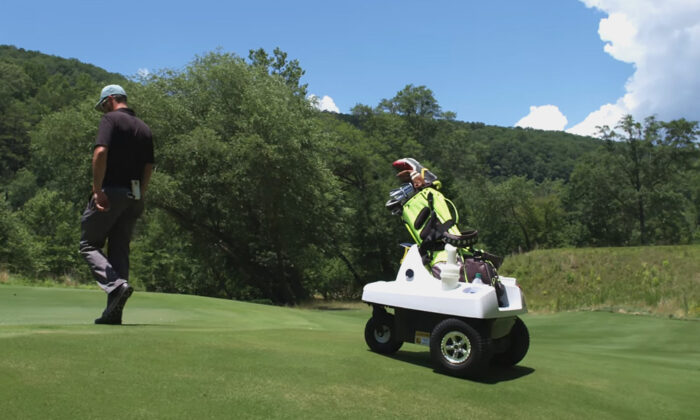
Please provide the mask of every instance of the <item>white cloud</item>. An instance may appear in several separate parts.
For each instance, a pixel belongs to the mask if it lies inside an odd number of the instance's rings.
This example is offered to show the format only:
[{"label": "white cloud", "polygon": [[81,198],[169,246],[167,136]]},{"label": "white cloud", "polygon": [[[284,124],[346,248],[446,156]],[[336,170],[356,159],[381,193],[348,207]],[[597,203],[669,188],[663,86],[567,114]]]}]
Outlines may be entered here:
[{"label": "white cloud", "polygon": [[514,126],[521,127],[527,127],[545,130],[563,130],[567,123],[567,118],[562,114],[557,106],[551,105],[545,105],[541,106],[531,106],[529,114],[518,121]]},{"label": "white cloud", "polygon": [[597,127],[606,125],[612,127],[626,114],[624,105],[612,104],[607,104],[602,106],[599,110],[593,112],[587,116],[585,120],[566,130],[568,132],[574,134],[585,136],[593,136],[597,135],[598,129]]},{"label": "white cloud", "polygon": [[600,20],[598,33],[601,39],[607,43],[604,46],[604,51],[620,61],[631,63],[636,62],[643,53],[635,43],[635,38],[638,33],[637,29],[625,14],[621,13],[612,13],[606,18]]},{"label": "white cloud", "polygon": [[635,72],[625,84],[626,94],[615,103],[602,105],[599,110],[593,112],[583,121],[567,131],[579,134],[595,134],[595,125],[615,126],[621,115],[632,114],[638,121],[653,114],[662,120],[684,118],[694,120],[700,120],[700,107],[697,102],[700,97],[700,11],[700,0],[581,0],[587,7],[596,8],[607,13],[608,17],[600,20],[599,35],[605,43],[604,50],[615,59],[634,64]]},{"label": "white cloud", "polygon": [[313,106],[322,111],[327,111],[335,113],[340,113],[339,109],[336,105],[331,97],[326,95],[320,98],[314,94],[310,94],[306,97],[312,104]]}]

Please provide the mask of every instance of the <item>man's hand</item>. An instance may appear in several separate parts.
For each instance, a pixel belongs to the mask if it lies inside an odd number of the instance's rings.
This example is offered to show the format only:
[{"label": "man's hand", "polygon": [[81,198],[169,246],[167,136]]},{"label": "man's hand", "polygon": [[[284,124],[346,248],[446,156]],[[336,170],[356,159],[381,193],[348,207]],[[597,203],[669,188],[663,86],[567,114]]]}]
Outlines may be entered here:
[{"label": "man's hand", "polygon": [[108,196],[103,191],[99,190],[93,194],[93,196],[97,210],[103,212],[109,211],[110,207]]}]

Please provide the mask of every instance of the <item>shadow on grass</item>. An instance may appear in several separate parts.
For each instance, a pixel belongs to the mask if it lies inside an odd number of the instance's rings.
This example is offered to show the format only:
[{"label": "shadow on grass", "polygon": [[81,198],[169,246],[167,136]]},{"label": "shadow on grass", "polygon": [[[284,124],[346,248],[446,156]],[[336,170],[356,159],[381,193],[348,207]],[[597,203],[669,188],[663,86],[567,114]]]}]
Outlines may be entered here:
[{"label": "shadow on grass", "polygon": [[123,323],[121,324],[95,324],[96,326],[108,328],[115,328],[115,329],[123,327],[157,327],[161,328],[176,327],[181,327],[181,326],[170,324],[151,324],[129,323]]},{"label": "shadow on grass", "polygon": [[347,307],[338,307],[319,305],[321,306],[316,306],[312,308],[312,309],[320,311],[347,311],[352,310],[357,308]]},{"label": "shadow on grass", "polygon": [[405,362],[413,364],[419,366],[427,368],[434,368],[433,364],[430,358],[429,352],[413,352],[399,351],[398,353],[386,355],[386,357]]},{"label": "shadow on grass", "polygon": [[[491,365],[485,374],[477,378],[464,378],[467,380],[485,384],[495,384],[515,380],[529,375],[535,372],[535,369],[523,366],[502,367],[504,366]],[[435,368],[435,364],[431,360],[429,352],[410,352],[400,351],[396,353],[384,356],[397,360],[409,363],[426,368],[430,368],[436,373],[448,376],[450,375],[440,370]]]},{"label": "shadow on grass", "polygon": [[484,376],[472,380],[476,382],[493,385],[502,382],[510,381],[518,379],[534,373],[536,369],[524,366],[513,366],[509,367],[495,366],[492,365]]},{"label": "shadow on grass", "polygon": [[125,327],[158,327],[160,328],[173,326],[174,325],[162,324],[151,324],[135,323],[131,323],[129,324],[123,324],[120,326]]}]

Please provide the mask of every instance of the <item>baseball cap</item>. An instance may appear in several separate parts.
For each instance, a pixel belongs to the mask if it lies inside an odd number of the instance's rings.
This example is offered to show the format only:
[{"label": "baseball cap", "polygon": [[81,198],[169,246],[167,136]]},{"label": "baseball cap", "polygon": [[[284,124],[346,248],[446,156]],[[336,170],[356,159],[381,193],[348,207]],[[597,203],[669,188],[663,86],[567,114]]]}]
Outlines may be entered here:
[{"label": "baseball cap", "polygon": [[95,109],[99,111],[101,110],[101,103],[109,96],[114,95],[118,95],[127,96],[125,90],[121,86],[117,85],[108,85],[103,88],[101,92],[100,99],[96,105],[95,104]]}]

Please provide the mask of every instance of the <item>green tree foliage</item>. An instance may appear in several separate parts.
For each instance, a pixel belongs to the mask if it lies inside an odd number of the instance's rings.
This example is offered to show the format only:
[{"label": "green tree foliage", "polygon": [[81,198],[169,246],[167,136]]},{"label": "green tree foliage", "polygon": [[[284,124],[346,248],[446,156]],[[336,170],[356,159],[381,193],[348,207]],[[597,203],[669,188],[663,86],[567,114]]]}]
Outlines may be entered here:
[{"label": "green tree foliage", "polygon": [[[79,214],[75,209],[73,203],[64,201],[57,192],[43,189],[25,203],[19,215],[19,219],[30,233],[32,246],[35,247],[33,254],[33,268],[37,276],[77,275],[84,274],[77,248],[77,238],[79,238]],[[87,280],[87,277],[83,275],[82,280]]]},{"label": "green tree foliage", "polygon": [[415,87],[409,83],[391,99],[383,99],[375,109],[375,113],[386,113],[401,116],[412,136],[422,143],[427,144],[434,137],[437,127],[436,119],[442,118],[453,119],[455,114],[451,112],[443,113],[431,90],[424,86]]},{"label": "green tree foliage", "polygon": [[568,243],[570,226],[560,198],[564,187],[561,181],[548,181],[538,184],[523,177],[512,177],[499,184],[488,181],[473,184],[459,195],[457,201],[470,217],[470,226],[480,231],[480,241],[489,251],[506,254],[516,251],[528,251],[538,248],[550,248],[563,246]]},{"label": "green tree foliage", "polygon": [[55,111],[74,106],[88,97],[94,98],[102,85],[109,83],[122,83],[126,81],[123,76],[107,72],[94,66],[82,63],[74,59],[65,59],[0,44],[0,123],[0,185],[6,185],[18,170],[26,166],[30,158],[30,132],[43,116]]},{"label": "green tree foliage", "polygon": [[29,113],[26,108],[25,100],[32,80],[27,76],[22,67],[11,63],[0,61],[0,114],[4,116],[0,120],[0,177],[9,177],[26,163],[29,154],[27,132],[32,122],[36,122],[34,118],[25,118]]},{"label": "green tree foliage", "polygon": [[4,269],[19,273],[30,273],[34,271],[34,256],[29,232],[9,206],[4,197],[0,195],[0,269]]},{"label": "green tree foliage", "polygon": [[339,231],[333,232],[334,242],[338,246],[334,253],[346,264],[348,278],[353,280],[355,293],[366,283],[372,279],[391,276],[400,252],[397,239],[403,228],[389,217],[384,205],[389,190],[395,188],[394,173],[390,163],[395,157],[391,150],[399,150],[414,141],[409,138],[388,140],[374,131],[391,130],[390,126],[400,122],[391,117],[374,123],[372,132],[364,132],[344,122],[339,121],[332,116],[323,116],[326,133],[329,137],[332,148],[326,157],[341,188],[344,207],[343,223]]},{"label": "green tree foliage", "polygon": [[39,185],[57,192],[62,199],[75,205],[77,209],[81,210],[88,200],[92,181],[91,170],[91,161],[100,115],[92,108],[95,104],[87,101],[79,107],[61,110],[48,115],[37,125],[32,133],[32,158],[29,166],[36,177]]},{"label": "green tree foliage", "polygon": [[366,282],[393,278],[403,251],[397,244],[410,240],[400,220],[385,209],[388,192],[399,185],[390,162],[403,157],[416,158],[440,177],[445,195],[457,205],[460,229],[479,229],[480,247],[500,254],[555,247],[682,243],[700,240],[700,171],[698,155],[698,122],[682,120],[663,122],[650,117],[641,124],[626,116],[614,129],[602,128],[603,140],[557,132],[489,126],[482,123],[456,121],[454,113],[443,111],[430,88],[410,85],[374,107],[358,103],[349,115],[322,113],[306,101],[306,86],[300,83],[305,71],[282,51],[251,50],[247,59],[219,52],[198,57],[183,71],[163,71],[134,82],[82,63],[0,45],[0,268],[33,276],[68,276],[89,282],[89,273],[77,254],[79,216],[90,192],[91,174],[90,161],[100,116],[93,108],[98,91],[106,83],[121,83],[129,93],[129,105],[152,128],[156,149],[156,168],[147,197],[146,213],[137,227],[132,249],[132,281],[155,291],[196,294],[278,303],[293,303],[317,294],[329,298],[357,297]]},{"label": "green tree foliage", "polygon": [[664,243],[681,243],[690,241],[697,227],[695,213],[698,209],[692,205],[693,188],[689,181],[697,171],[692,165],[698,158],[698,123],[681,120],[661,123],[652,117],[647,118],[643,124],[636,121],[629,115],[622,118],[616,127],[617,131],[602,126],[601,133],[606,142],[605,148],[599,149],[595,158],[588,157],[579,164],[572,175],[572,195],[569,199],[584,222],[585,229],[584,236],[590,243],[604,245]]},{"label": "green tree foliage", "polygon": [[14,210],[20,207],[32,197],[35,195],[38,189],[37,182],[37,178],[32,171],[25,167],[18,170],[14,178],[6,187],[6,195],[9,203]]},{"label": "green tree foliage", "polygon": [[307,91],[307,84],[301,84],[300,81],[305,72],[301,67],[298,60],[287,60],[288,54],[278,47],[273,50],[273,56],[269,56],[267,52],[261,48],[254,50],[250,50],[248,57],[252,66],[261,68],[267,71],[271,74],[282,78],[288,87],[301,96],[305,96]]},{"label": "green tree foliage", "polygon": [[194,240],[196,256],[218,270],[221,281],[217,287],[203,292],[209,294],[225,293],[228,297],[267,298],[278,303],[292,302],[307,297],[302,278],[304,270],[320,262],[320,253],[311,256],[305,251],[312,245],[323,250],[329,249],[333,240],[331,233],[337,230],[339,208],[337,183],[324,161],[328,146],[314,118],[315,112],[304,98],[282,78],[270,74],[264,66],[246,64],[241,58],[227,54],[213,53],[195,60],[183,73],[170,73],[159,77],[139,92],[139,97],[150,98],[139,105],[145,119],[156,132],[158,169],[153,181],[152,203],[169,215]]},{"label": "green tree foliage", "polygon": [[[110,73],[91,65],[8,46],[0,46],[0,156],[0,192],[2,199],[0,254],[0,263],[13,271],[31,276],[55,276],[67,274],[85,280],[85,272],[77,261],[78,218],[79,210],[84,204],[89,186],[89,156],[83,155],[91,150],[99,114],[93,113],[75,112],[74,107],[82,102],[87,110],[86,98],[93,102],[102,84],[126,81],[123,76]],[[80,120],[90,115],[87,131],[81,129]]]},{"label": "green tree foliage", "polygon": [[577,136],[560,132],[535,130],[531,129],[485,126],[471,129],[473,141],[485,147],[483,157],[488,177],[502,180],[514,176],[523,176],[541,183],[547,179],[560,179],[567,180],[577,160],[584,154],[595,148],[600,144],[599,140]]},{"label": "green tree foliage", "polygon": [[410,84],[405,86],[403,90],[399,91],[392,99],[383,99],[379,104],[377,108],[381,111],[404,116],[410,118],[438,118],[442,116],[442,112],[440,107],[431,90],[424,86],[420,86],[416,87]]},{"label": "green tree foliage", "polygon": [[587,246],[628,245],[632,238],[630,233],[635,231],[634,224],[634,219],[626,216],[625,209],[630,201],[629,195],[619,189],[619,182],[612,170],[613,166],[609,156],[602,147],[598,152],[582,157],[572,173],[567,194],[565,201],[570,214],[580,222],[580,227],[574,241],[576,245]]},{"label": "green tree foliage", "polygon": [[[190,231],[182,228],[166,213],[159,209],[150,208],[137,226],[136,239],[131,247],[132,263],[132,277],[152,291],[158,292],[209,295],[227,298],[228,274],[215,265],[210,265],[211,258],[202,258],[202,254],[208,252],[209,246],[199,250],[197,242]],[[238,296],[247,297],[242,292]]]}]

